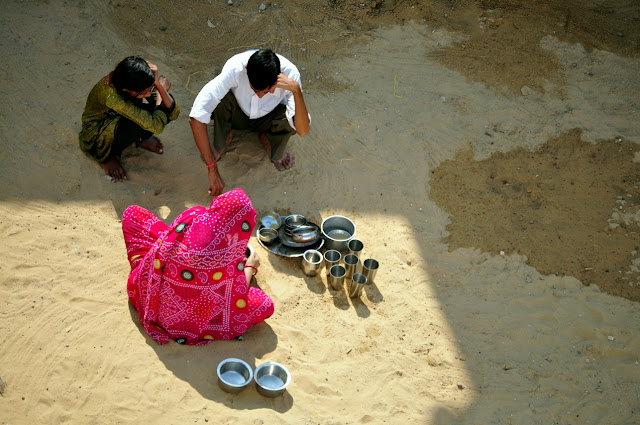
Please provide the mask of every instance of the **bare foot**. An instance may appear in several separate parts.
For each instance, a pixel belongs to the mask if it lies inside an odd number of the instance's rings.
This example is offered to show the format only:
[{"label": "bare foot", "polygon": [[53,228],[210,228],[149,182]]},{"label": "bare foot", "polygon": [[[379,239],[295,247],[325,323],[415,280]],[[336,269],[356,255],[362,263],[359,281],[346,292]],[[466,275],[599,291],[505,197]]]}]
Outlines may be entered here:
[{"label": "bare foot", "polygon": [[138,146],[150,151],[158,154],[162,154],[163,152],[163,145],[161,141],[154,135],[147,139],[142,141],[138,144]]},{"label": "bare foot", "polygon": [[113,182],[126,181],[127,177],[123,168],[115,157],[111,157],[101,164],[103,167],[107,175],[110,176]]},{"label": "bare foot", "polygon": [[287,170],[291,168],[293,164],[293,157],[287,152],[285,152],[283,156],[280,160],[276,161],[272,161],[276,168],[280,171],[282,171]]}]

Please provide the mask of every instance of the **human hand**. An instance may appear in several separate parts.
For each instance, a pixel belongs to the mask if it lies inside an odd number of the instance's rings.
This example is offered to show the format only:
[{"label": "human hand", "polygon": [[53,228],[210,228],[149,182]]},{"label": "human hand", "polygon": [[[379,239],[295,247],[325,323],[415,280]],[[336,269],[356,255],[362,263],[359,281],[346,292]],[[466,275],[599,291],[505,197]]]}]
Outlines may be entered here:
[{"label": "human hand", "polygon": [[211,196],[216,197],[221,194],[225,186],[225,182],[222,179],[216,167],[208,168],[208,178],[210,183],[210,187],[208,192]]},{"label": "human hand", "polygon": [[298,82],[288,77],[282,73],[280,73],[277,78],[275,86],[278,88],[281,88],[287,90],[292,91],[296,90],[300,88],[300,86]]},{"label": "human hand", "polygon": [[249,257],[245,260],[245,267],[247,266],[251,266],[256,268],[256,271],[260,266],[260,258],[256,251],[254,250],[253,250]]},{"label": "human hand", "polygon": [[150,63],[152,62],[147,61],[147,63],[149,67],[153,72],[155,77],[156,83],[158,80],[158,69],[157,65]]}]

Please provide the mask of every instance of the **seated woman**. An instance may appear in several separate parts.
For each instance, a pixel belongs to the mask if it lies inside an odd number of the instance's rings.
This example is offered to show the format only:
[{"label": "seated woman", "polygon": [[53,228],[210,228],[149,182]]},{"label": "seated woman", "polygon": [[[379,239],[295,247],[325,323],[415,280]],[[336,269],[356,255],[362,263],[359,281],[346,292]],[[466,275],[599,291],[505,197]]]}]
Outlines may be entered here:
[{"label": "seated woman", "polygon": [[125,172],[118,159],[125,148],[133,144],[159,154],[163,154],[163,145],[153,134],[160,134],[169,122],[174,120],[179,116],[180,110],[172,96],[168,92],[172,84],[163,76],[158,76],[158,67],[137,56],[130,56],[121,61],[110,74],[102,78],[93,88],[88,97],[82,117],[82,127],[79,137],[80,148],[91,156],[102,165],[106,173],[115,181],[127,180]]},{"label": "seated woman", "polygon": [[260,323],[273,314],[273,302],[262,290],[247,285],[259,268],[259,257],[255,252],[244,258],[250,236],[256,222],[256,213],[249,199],[240,188],[215,197],[208,209],[196,206],[180,214],[169,227],[150,212],[138,206],[130,206],[123,213],[122,225],[131,271],[127,285],[128,296],[137,311],[145,331],[160,344],[173,340],[180,344],[204,344],[217,339],[232,339],[240,336],[250,327]]}]

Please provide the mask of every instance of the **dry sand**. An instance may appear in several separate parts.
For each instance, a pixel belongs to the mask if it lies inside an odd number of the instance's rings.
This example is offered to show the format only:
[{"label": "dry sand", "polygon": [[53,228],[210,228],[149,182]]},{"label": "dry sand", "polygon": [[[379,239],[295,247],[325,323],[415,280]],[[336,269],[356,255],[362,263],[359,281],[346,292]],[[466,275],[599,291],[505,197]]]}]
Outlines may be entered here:
[{"label": "dry sand", "polygon": [[[2,66],[0,226],[2,230],[0,297],[0,424],[222,423],[239,424],[634,424],[640,417],[639,201],[640,83],[638,51],[638,6],[629,1],[587,4],[579,9],[564,2],[471,2],[452,5],[413,1],[318,2],[313,0],[269,3],[259,12],[260,1],[66,2],[7,1],[0,15]],[[376,281],[357,301],[328,289],[325,277],[306,278],[298,260],[275,256],[251,240],[263,260],[257,284],[275,300],[275,316],[246,333],[243,341],[216,341],[206,346],[157,345],[142,330],[125,294],[128,266],[119,217],[128,204],[142,205],[169,222],[189,206],[209,204],[206,175],[188,126],[188,111],[196,93],[233,52],[268,44],[300,66],[313,132],[289,143],[296,162],[292,171],[276,172],[254,135],[240,136],[219,165],[228,188],[243,187],[259,214],[268,210],[302,213],[316,222],[337,213],[354,219],[367,256],[381,262]],[[184,112],[161,136],[166,148],[163,156],[131,150],[122,159],[130,180],[116,185],[76,146],[81,114],[89,88],[128,54],[140,54],[156,63],[173,83],[172,91]],[[293,382],[281,398],[264,398],[252,386],[234,396],[217,388],[215,366],[226,357],[240,357],[254,367],[269,360],[285,364],[293,374]],[[565,142],[584,154],[567,162]],[[602,176],[588,188],[586,174]],[[596,204],[598,214],[581,215]],[[600,153],[608,160],[592,165]],[[586,268],[594,278],[580,279]]]}]

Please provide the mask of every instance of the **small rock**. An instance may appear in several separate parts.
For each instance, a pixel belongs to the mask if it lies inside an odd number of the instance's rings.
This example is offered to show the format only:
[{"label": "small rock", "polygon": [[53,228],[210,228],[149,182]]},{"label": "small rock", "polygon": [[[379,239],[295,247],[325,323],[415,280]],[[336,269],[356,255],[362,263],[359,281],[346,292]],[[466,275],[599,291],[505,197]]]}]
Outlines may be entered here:
[{"label": "small rock", "polygon": [[458,382],[457,384],[457,388],[461,390],[463,390],[465,387],[462,383]]},{"label": "small rock", "polygon": [[522,86],[520,91],[523,96],[528,96],[532,94],[533,93],[532,89],[525,85],[526,86]]},{"label": "small rock", "polygon": [[215,28],[215,24],[213,24],[208,18],[207,21],[207,25],[212,28]]},{"label": "small rock", "polygon": [[617,35],[620,37],[624,37],[624,36],[623,32],[617,32]]},{"label": "small rock", "polygon": [[411,266],[412,265],[412,261],[411,260],[407,260],[407,265]]},{"label": "small rock", "polygon": [[266,5],[263,3],[261,3],[258,9],[260,10],[258,11],[264,11],[266,9]]},{"label": "small rock", "polygon": [[614,341],[615,337],[614,339],[614,336],[608,336],[608,338],[610,341]]},{"label": "small rock", "polygon": [[228,4],[231,4],[229,5],[233,4],[233,1],[232,0],[228,0]]},{"label": "small rock", "polygon": [[165,23],[161,23],[159,27],[160,30],[162,31],[166,31],[168,27]]}]

